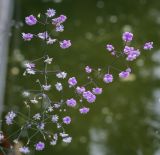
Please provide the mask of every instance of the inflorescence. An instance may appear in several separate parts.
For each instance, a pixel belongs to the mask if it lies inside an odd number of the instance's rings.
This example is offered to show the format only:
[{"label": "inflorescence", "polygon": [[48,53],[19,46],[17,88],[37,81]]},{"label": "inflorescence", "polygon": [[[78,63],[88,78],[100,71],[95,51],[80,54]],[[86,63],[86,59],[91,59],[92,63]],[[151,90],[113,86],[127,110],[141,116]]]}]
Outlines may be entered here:
[{"label": "inflorescence", "polygon": [[[104,75],[101,68],[94,69],[89,66],[85,66],[85,71],[87,75],[87,81],[84,85],[79,83],[76,77],[68,77],[68,73],[64,71],[58,70],[49,70],[47,66],[52,65],[54,59],[48,56],[46,46],[58,43],[61,49],[68,49],[71,45],[71,40],[60,40],[53,37],[52,32],[57,32],[59,33],[64,31],[64,27],[63,23],[68,19],[65,15],[61,15],[55,18],[56,12],[54,9],[48,9],[44,15],[45,16],[38,15],[36,18],[33,14],[25,18],[25,23],[29,26],[34,26],[40,24],[44,26],[44,31],[36,34],[30,33],[22,33],[22,37],[24,41],[32,41],[32,39],[37,38],[41,39],[44,43],[44,55],[40,58],[25,63],[25,70],[24,75],[34,75],[38,74],[43,77],[43,80],[37,79],[36,82],[39,86],[39,90],[27,90],[23,92],[25,106],[28,110],[27,115],[11,110],[5,117],[5,123],[9,126],[16,124],[16,120],[18,117],[22,117],[24,121],[23,125],[9,137],[4,137],[4,132],[0,131],[0,143],[3,143],[4,140],[12,138],[14,143],[18,143],[22,142],[22,144],[19,148],[20,153],[29,154],[33,150],[40,151],[44,150],[47,144],[56,145],[59,140],[61,140],[65,143],[69,143],[72,141],[72,137],[66,132],[65,127],[66,126],[71,124],[72,120],[71,116],[66,114],[67,110],[73,108],[79,111],[80,114],[87,114],[90,110],[90,109],[87,103],[91,104],[95,102],[98,95],[102,94],[103,89],[98,86],[93,77],[93,72],[98,72],[99,76],[101,74],[102,80],[107,84],[111,83],[114,79],[113,75],[109,69],[113,67],[109,65],[107,71]],[[122,38],[125,45],[123,50],[120,52],[116,51],[114,46],[110,44],[106,44],[106,48],[110,54],[117,58],[124,57],[128,61],[132,61],[139,57],[141,53],[140,50],[134,47],[130,46],[130,42],[131,42],[133,38],[133,34],[130,32],[124,32]],[[48,92],[53,89],[58,92],[62,94],[64,90],[65,80],[67,80],[68,89],[74,92],[74,97],[62,97],[57,101],[53,101]],[[132,68],[128,67],[124,70],[119,72],[119,78],[125,78],[129,77]],[[48,80],[50,74],[54,74],[57,81],[53,86]],[[145,50],[151,50],[153,47],[153,42],[146,42],[143,48]],[[33,134],[27,136],[27,141],[24,140],[22,133],[25,131],[31,132]],[[44,64],[43,69],[39,69],[36,62]],[[34,106],[40,108],[36,113],[32,110]],[[48,29],[49,25],[52,25],[54,28],[50,33]],[[53,126],[51,130],[48,126]],[[43,22],[41,20],[43,16]],[[2,151],[4,151],[2,147]]]}]

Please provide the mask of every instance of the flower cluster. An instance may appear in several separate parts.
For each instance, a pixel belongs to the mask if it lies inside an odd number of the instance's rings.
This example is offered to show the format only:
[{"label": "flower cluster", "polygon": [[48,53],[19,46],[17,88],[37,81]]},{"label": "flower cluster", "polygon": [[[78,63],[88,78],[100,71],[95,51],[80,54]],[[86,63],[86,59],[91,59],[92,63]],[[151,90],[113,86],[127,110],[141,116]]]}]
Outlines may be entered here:
[{"label": "flower cluster", "polygon": [[[50,145],[55,146],[60,139],[65,143],[69,143],[72,141],[72,137],[65,131],[65,126],[69,126],[72,121],[72,117],[68,114],[68,110],[73,109],[78,110],[80,114],[85,115],[90,111],[90,107],[96,100],[98,95],[102,94],[103,90],[95,81],[95,76],[94,72],[97,72],[102,78],[103,82],[107,84],[112,83],[114,79],[113,75],[110,70],[112,68],[118,70],[118,74],[120,78],[128,78],[131,73],[131,68],[127,66],[124,70],[120,70],[112,66],[107,67],[108,71],[104,73],[101,68],[95,69],[87,65],[84,70],[87,76],[87,82],[83,83],[80,83],[77,78],[73,76],[69,77],[68,73],[64,71],[60,70],[49,70],[49,65],[51,65],[54,59],[49,57],[45,50],[45,54],[40,58],[28,62],[24,64],[25,70],[24,75],[40,75],[44,78],[38,78],[36,81],[40,89],[30,89],[23,92],[24,100],[25,107],[27,108],[27,114],[17,112],[9,111],[5,117],[5,121],[8,126],[13,125],[18,116],[23,118],[24,121],[22,126],[15,133],[7,138],[13,138],[13,142],[18,143],[22,140],[22,133],[25,131],[34,133],[31,135],[27,135],[27,140],[23,141],[23,145],[19,147],[19,152],[26,154],[32,153],[31,147],[38,151],[42,151],[45,149],[47,140],[49,141]],[[48,9],[44,15],[43,19],[46,19],[41,21],[41,16],[35,17],[33,14],[25,18],[25,23],[30,26],[35,26],[33,25],[40,24],[44,26],[43,32],[37,33],[22,33],[22,37],[24,41],[30,41],[34,38],[38,38],[42,40],[45,44],[45,49],[49,45],[58,42],[61,49],[68,49],[71,45],[71,40],[59,40],[58,38],[54,38],[53,32],[64,32],[64,27],[63,23],[68,19],[65,15],[61,15],[55,18],[52,18],[56,15],[56,11],[53,9]],[[120,57],[125,57],[126,61],[132,61],[136,59],[140,54],[140,50],[130,46],[130,44],[133,38],[133,34],[130,32],[126,32],[122,34],[122,38],[125,43],[123,50],[120,53],[116,51],[113,45],[109,44],[106,45],[106,49],[114,56],[117,58]],[[51,89],[57,93],[61,93],[60,98],[56,100],[53,100],[49,93]],[[64,90],[65,84],[63,83],[67,83],[68,91],[73,91],[74,96],[65,96]],[[143,48],[145,50],[151,50],[153,47],[153,42],[146,42]],[[55,75],[56,82],[52,86],[49,80],[49,74]],[[5,139],[3,132],[1,130],[0,135],[0,143]],[[48,24],[51,24],[53,28],[50,33],[48,29]],[[39,63],[43,63],[43,68],[38,68]],[[37,107],[38,111],[32,111],[33,107]],[[51,129],[49,124],[53,124],[52,125]]]}]

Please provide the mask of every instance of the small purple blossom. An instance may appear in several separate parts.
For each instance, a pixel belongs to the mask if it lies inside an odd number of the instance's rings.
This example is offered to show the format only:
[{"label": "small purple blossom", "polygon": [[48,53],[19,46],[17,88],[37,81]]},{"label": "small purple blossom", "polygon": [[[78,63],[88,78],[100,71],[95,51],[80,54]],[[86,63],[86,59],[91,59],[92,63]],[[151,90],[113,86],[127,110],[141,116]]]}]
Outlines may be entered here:
[{"label": "small purple blossom", "polygon": [[83,98],[87,100],[88,103],[92,103],[95,102],[96,98],[96,96],[90,91],[85,91],[87,92],[83,92]]},{"label": "small purple blossom", "polygon": [[29,148],[25,146],[21,147],[19,149],[20,152],[25,154],[29,154],[30,152]]},{"label": "small purple blossom", "polygon": [[41,142],[39,142],[35,145],[35,149],[38,151],[40,151],[44,150],[45,146],[45,144],[44,143],[40,141]]},{"label": "small purple blossom", "polygon": [[59,117],[57,116],[59,115],[53,115],[52,118],[52,122],[54,123],[58,122]]},{"label": "small purple blossom", "polygon": [[105,74],[103,78],[103,80],[105,83],[109,83],[113,82],[113,75],[111,74]]},{"label": "small purple blossom", "polygon": [[30,26],[35,25],[37,22],[37,20],[35,16],[31,15],[25,18],[25,20],[26,24]]},{"label": "small purple blossom", "polygon": [[71,98],[72,99],[68,99],[66,102],[67,106],[71,107],[75,107],[77,103],[75,99]]},{"label": "small purple blossom", "polygon": [[133,34],[129,32],[124,32],[122,38],[125,42],[129,42],[132,41],[133,37]]},{"label": "small purple blossom", "polygon": [[55,16],[56,12],[54,9],[51,9],[49,8],[46,13],[46,14],[48,17],[52,17]]},{"label": "small purple blossom", "polygon": [[97,88],[93,88],[92,91],[95,95],[103,94],[102,93],[102,88],[96,87]]},{"label": "small purple blossom", "polygon": [[75,77],[71,77],[70,79],[69,77],[68,83],[70,87],[75,86],[77,83],[77,81]]},{"label": "small purple blossom", "polygon": [[32,37],[33,39],[33,34],[29,33],[22,33],[22,38],[26,41],[31,41]]},{"label": "small purple blossom", "polygon": [[137,50],[133,50],[128,53],[126,60],[128,61],[132,61],[136,59],[140,54],[140,52],[137,48]]},{"label": "small purple blossom", "polygon": [[81,93],[85,92],[85,87],[79,87],[79,85],[76,89],[76,92],[79,94],[83,94]]},{"label": "small purple blossom", "polygon": [[131,70],[129,67],[127,70],[126,68],[126,70],[119,73],[119,77],[121,78],[125,78],[129,77]]},{"label": "small purple blossom", "polygon": [[145,44],[143,48],[145,50],[151,50],[153,47],[153,42],[149,42],[145,43]]},{"label": "small purple blossom", "polygon": [[57,25],[56,28],[56,32],[63,32],[64,30],[64,26],[62,25]]},{"label": "small purple blossom", "polygon": [[44,40],[48,38],[49,37],[48,32],[41,32],[43,33],[38,33],[38,35],[37,35],[40,39]]},{"label": "small purple blossom", "polygon": [[91,68],[88,66],[85,67],[85,72],[87,73],[91,73],[92,72],[92,68]]},{"label": "small purple blossom", "polygon": [[25,62],[25,67],[30,69],[35,68],[35,64],[33,63],[28,63],[30,62],[26,63]]},{"label": "small purple blossom", "polygon": [[51,85],[42,85],[42,86],[45,91],[49,91],[51,89]]},{"label": "small purple blossom", "polygon": [[5,116],[6,122],[6,124],[9,125],[13,124],[13,121],[16,116],[16,115],[12,110],[11,112],[7,112],[9,113]]},{"label": "small purple blossom", "polygon": [[52,23],[53,25],[57,25],[61,24],[66,21],[67,17],[64,15],[60,15],[59,17],[52,19]]},{"label": "small purple blossom", "polygon": [[81,114],[87,114],[88,113],[90,109],[86,107],[82,107],[84,108],[80,108],[79,111]]},{"label": "small purple blossom", "polygon": [[114,50],[114,49],[113,45],[109,44],[107,44],[106,47],[106,49],[110,52]]},{"label": "small purple blossom", "polygon": [[63,118],[63,123],[68,124],[72,123],[71,122],[71,118],[68,116],[67,116]]},{"label": "small purple blossom", "polygon": [[64,40],[59,42],[60,46],[62,49],[66,49],[70,47],[71,45],[71,41],[69,40]]}]

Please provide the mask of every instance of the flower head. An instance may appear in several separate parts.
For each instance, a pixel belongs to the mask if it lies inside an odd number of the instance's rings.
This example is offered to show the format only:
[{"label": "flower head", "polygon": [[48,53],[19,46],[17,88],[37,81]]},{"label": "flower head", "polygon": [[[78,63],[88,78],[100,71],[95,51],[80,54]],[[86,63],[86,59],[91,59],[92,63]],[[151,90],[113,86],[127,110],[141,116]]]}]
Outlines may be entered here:
[{"label": "flower head", "polygon": [[71,45],[71,41],[69,40],[64,40],[60,42],[59,41],[60,46],[62,49],[66,49],[70,47]]},{"label": "flower head", "polygon": [[124,32],[122,38],[125,42],[129,42],[132,41],[133,37],[133,34],[129,32]]},{"label": "flower head", "polygon": [[72,123],[71,122],[71,118],[68,116],[67,116],[63,118],[63,123],[68,124]]},{"label": "flower head", "polygon": [[71,85],[71,87],[76,85],[77,83],[77,81],[75,77],[71,77],[70,79],[69,77],[68,83],[70,87]]},{"label": "flower head", "polygon": [[76,89],[76,92],[79,94],[83,94],[81,93],[85,92],[86,88],[85,90],[85,87],[79,87],[79,85]]},{"label": "flower head", "polygon": [[145,50],[151,50],[153,47],[153,42],[149,42],[145,43],[145,44],[143,48]]},{"label": "flower head", "polygon": [[37,20],[35,16],[31,15],[25,18],[25,20],[26,24],[30,26],[35,25],[37,22]]},{"label": "flower head", "polygon": [[44,150],[45,146],[45,144],[44,143],[40,141],[41,142],[39,142],[35,145],[35,149],[38,151],[40,151]]},{"label": "flower head", "polygon": [[126,69],[126,70],[119,73],[119,77],[122,78],[126,78],[130,75],[131,69],[130,68]]},{"label": "flower head", "polygon": [[16,115],[12,110],[11,112],[7,112],[9,113],[5,116],[6,122],[6,124],[9,125],[13,124],[13,121],[16,116]]},{"label": "flower head", "polygon": [[52,24],[55,25],[59,25],[66,21],[67,17],[64,15],[60,15],[59,17],[52,19]]},{"label": "flower head", "polygon": [[103,78],[103,81],[106,83],[111,83],[113,80],[113,75],[111,74],[105,74]]},{"label": "flower head", "polygon": [[114,49],[113,45],[109,44],[107,44],[106,47],[106,49],[110,52],[114,50]]},{"label": "flower head", "polygon": [[52,17],[55,16],[56,12],[54,9],[51,9],[49,8],[46,13],[46,14],[48,17]]},{"label": "flower head", "polygon": [[66,102],[67,106],[71,107],[75,107],[77,103],[75,99],[71,98],[72,99],[68,99]]},{"label": "flower head", "polygon": [[82,107],[84,108],[80,108],[79,111],[81,114],[87,114],[88,113],[90,109],[86,107]]},{"label": "flower head", "polygon": [[63,87],[61,83],[57,82],[55,85],[55,86],[58,91],[62,91]]},{"label": "flower head", "polygon": [[103,94],[102,93],[102,88],[96,87],[97,88],[93,88],[92,91],[95,95]]},{"label": "flower head", "polygon": [[91,68],[88,66],[86,66],[85,69],[86,73],[91,73],[92,72],[92,68]]},{"label": "flower head", "polygon": [[30,152],[29,148],[25,146],[21,147],[19,149],[20,152],[25,154],[29,154]]},{"label": "flower head", "polygon": [[29,33],[22,33],[22,38],[26,41],[31,41],[32,37],[33,39],[33,34]]},{"label": "flower head", "polygon": [[95,102],[96,98],[96,96],[90,91],[85,91],[87,92],[83,92],[83,98],[87,100],[88,103],[92,103]]}]

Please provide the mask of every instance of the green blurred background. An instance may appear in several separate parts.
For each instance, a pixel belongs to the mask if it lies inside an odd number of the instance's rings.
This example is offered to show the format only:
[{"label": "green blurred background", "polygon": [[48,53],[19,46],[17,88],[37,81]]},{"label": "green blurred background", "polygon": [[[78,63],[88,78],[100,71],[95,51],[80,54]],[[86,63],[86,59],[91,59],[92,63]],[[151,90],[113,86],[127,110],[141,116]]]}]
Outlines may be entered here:
[{"label": "green blurred background", "polygon": [[[53,57],[57,65],[50,68],[60,68],[66,71],[72,76],[76,76],[81,80],[85,80],[84,66],[89,65],[93,67],[100,67],[107,71],[106,66],[114,60],[105,49],[105,43],[113,43],[117,49],[122,49],[123,45],[121,37],[123,31],[132,31],[134,34],[133,46],[140,47],[147,41],[154,41],[154,51],[142,52],[141,57],[137,61],[132,63],[133,73],[132,78],[127,81],[120,81],[118,78],[112,85],[100,84],[103,88],[104,92],[97,100],[97,102],[92,105],[90,113],[83,117],[73,110],[70,110],[73,118],[72,125],[67,129],[73,137],[72,143],[68,145],[60,144],[54,147],[50,146],[43,152],[34,154],[61,155],[160,155],[160,102],[160,51],[159,47],[160,23],[160,0],[67,0],[15,0],[14,13],[14,18],[12,22],[12,28],[10,48],[8,70],[5,104],[5,110],[9,110],[12,107],[24,111],[23,106],[22,97],[20,92],[25,88],[32,88],[35,81],[28,77],[23,77],[23,65],[24,60],[30,60],[35,59],[43,55],[42,47],[39,41],[34,40],[33,42],[27,43],[21,39],[21,32],[41,32],[40,27],[31,28],[24,25],[24,17],[32,14],[36,15],[40,12],[45,12],[47,8],[53,8],[57,10],[57,15],[64,14],[69,18],[65,24],[65,31],[59,36],[64,39],[70,39],[73,45],[70,49],[64,50],[60,49],[57,45],[48,47],[48,52],[49,56]],[[117,62],[115,65],[121,69],[125,69],[122,62]]]}]

